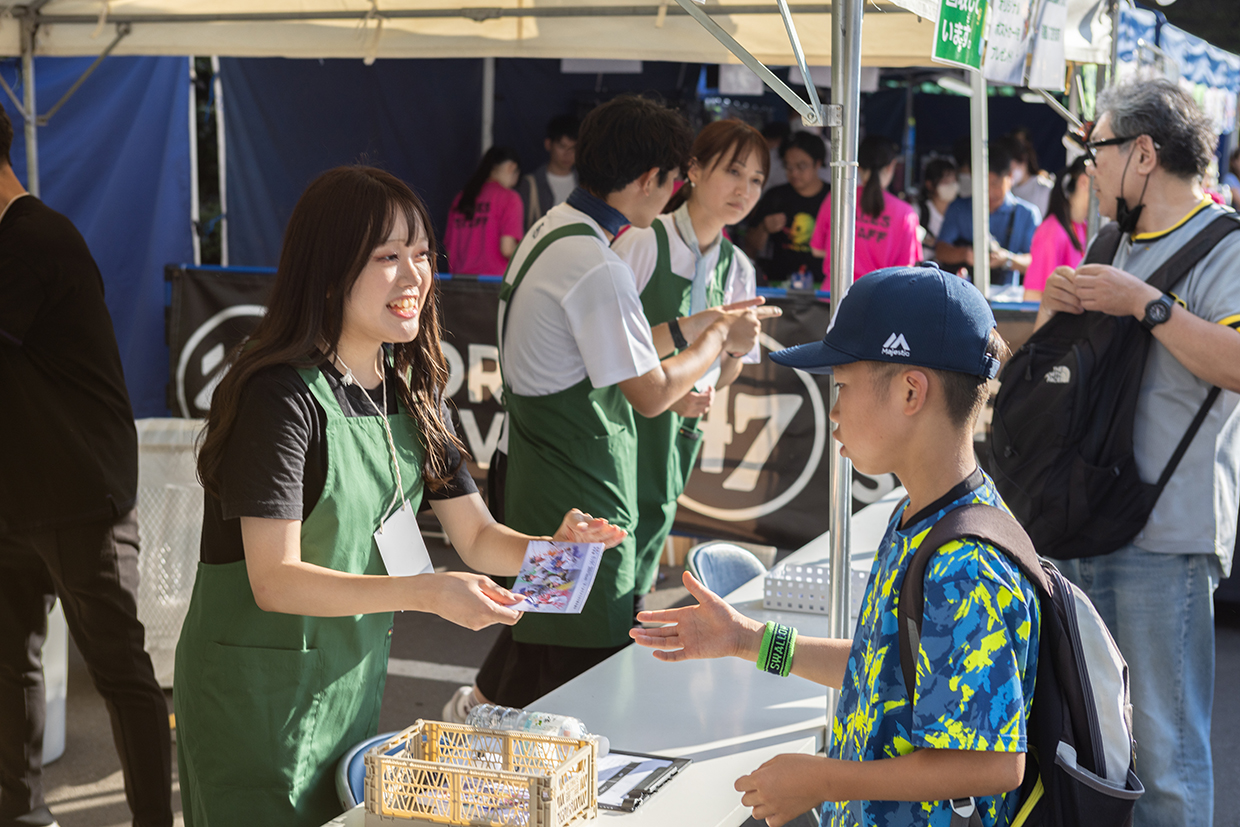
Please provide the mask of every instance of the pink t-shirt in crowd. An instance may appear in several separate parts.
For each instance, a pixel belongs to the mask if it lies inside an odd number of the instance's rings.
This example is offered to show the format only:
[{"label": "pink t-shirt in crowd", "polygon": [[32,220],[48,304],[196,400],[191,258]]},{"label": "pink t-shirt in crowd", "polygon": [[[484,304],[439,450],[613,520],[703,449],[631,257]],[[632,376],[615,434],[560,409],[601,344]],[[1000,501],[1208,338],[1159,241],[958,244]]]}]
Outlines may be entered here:
[{"label": "pink t-shirt in crowd", "polygon": [[456,209],[460,196],[459,192],[452,202],[444,235],[444,246],[451,273],[478,275],[503,275],[510,261],[501,254],[500,238],[505,235],[520,240],[524,232],[523,203],[517,193],[492,180],[488,180],[481,189],[476,202],[474,217],[470,219]]},{"label": "pink t-shirt in crowd", "polygon": [[[854,263],[854,280],[880,268],[914,265],[921,257],[921,248],[917,233],[919,218],[915,209],[889,192],[883,191],[884,211],[876,218],[864,213],[861,208],[862,187],[858,187]],[[831,223],[831,200],[829,196],[823,202],[818,214],[810,244],[813,249],[826,251],[824,289],[830,288]]]},{"label": "pink t-shirt in crowd", "polygon": [[1031,263],[1024,277],[1023,284],[1025,289],[1043,291],[1048,277],[1056,267],[1066,266],[1075,268],[1083,258],[1086,241],[1087,227],[1085,223],[1073,222],[1074,231],[1081,245],[1081,251],[1075,248],[1061,222],[1052,216],[1045,219],[1034,233],[1031,248]]}]

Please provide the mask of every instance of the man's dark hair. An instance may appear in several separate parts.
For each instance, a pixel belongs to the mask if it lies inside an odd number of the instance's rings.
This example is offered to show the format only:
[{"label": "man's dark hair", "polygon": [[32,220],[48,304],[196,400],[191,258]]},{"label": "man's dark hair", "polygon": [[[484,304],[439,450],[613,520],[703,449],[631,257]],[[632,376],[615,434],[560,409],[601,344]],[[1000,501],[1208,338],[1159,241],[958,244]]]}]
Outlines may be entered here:
[{"label": "man's dark hair", "polygon": [[546,128],[546,137],[554,143],[565,137],[577,140],[580,123],[579,119],[572,115],[559,115],[549,121]]},{"label": "man's dark hair", "polygon": [[0,163],[7,165],[11,165],[10,152],[14,135],[13,128],[5,110],[4,106],[0,103]]},{"label": "man's dark hair", "polygon": [[663,185],[669,172],[684,170],[690,158],[693,134],[686,120],[678,113],[650,99],[633,95],[622,95],[592,110],[581,123],[576,150],[576,167],[579,184],[599,198],[623,189],[653,167],[659,170],[659,184]]},{"label": "man's dark hair", "polygon": [[819,163],[825,163],[826,157],[826,145],[820,137],[810,132],[798,131],[789,136],[780,147],[780,158],[784,158],[789,150],[794,148],[799,149],[807,154],[815,161]]},{"label": "man's dark hair", "polygon": [[[946,409],[950,422],[957,427],[965,427],[974,422],[981,411],[989,395],[988,378],[965,373],[920,367],[938,377],[943,388]],[[879,391],[884,391],[889,387],[890,381],[899,371],[920,366],[892,362],[872,361],[871,379]],[[987,354],[1001,361],[1010,356],[1010,350],[996,329],[991,329],[987,346]]]},{"label": "man's dark hair", "polygon": [[1107,89],[1097,97],[1097,115],[1110,113],[1110,128],[1116,137],[1134,137],[1147,134],[1158,146],[1157,155],[1160,166],[1169,173],[1178,177],[1190,179],[1204,175],[1214,154],[1217,141],[1210,120],[1191,97],[1172,81],[1162,78],[1144,81],[1130,81]]},{"label": "man's dark hair", "polygon": [[952,154],[956,164],[957,168],[968,167],[972,170],[972,147],[971,138],[967,135],[954,142],[952,149]]},{"label": "man's dark hair", "polygon": [[1015,155],[1013,139],[1006,137],[992,143],[989,148],[989,155],[988,168],[989,172],[1002,177],[1011,175],[1011,166]]}]

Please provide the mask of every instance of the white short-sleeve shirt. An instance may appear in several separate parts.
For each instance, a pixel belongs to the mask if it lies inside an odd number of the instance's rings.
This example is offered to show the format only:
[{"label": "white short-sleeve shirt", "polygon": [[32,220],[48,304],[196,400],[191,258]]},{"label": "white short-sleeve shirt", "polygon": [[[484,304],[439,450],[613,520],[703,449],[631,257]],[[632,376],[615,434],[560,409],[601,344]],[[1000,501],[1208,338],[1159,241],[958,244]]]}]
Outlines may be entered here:
[{"label": "white short-sleeve shirt", "polygon": [[506,278],[511,283],[534,246],[548,233],[563,226],[580,223],[589,224],[598,236],[571,236],[554,242],[535,260],[511,300],[506,334],[501,327],[506,303],[500,302],[500,335],[504,380],[514,393],[524,396],[546,396],[567,389],[588,377],[595,388],[607,387],[644,374],[660,364],[631,269],[610,249],[598,224],[584,213],[563,203],[554,207],[528,231],[514,255]]}]

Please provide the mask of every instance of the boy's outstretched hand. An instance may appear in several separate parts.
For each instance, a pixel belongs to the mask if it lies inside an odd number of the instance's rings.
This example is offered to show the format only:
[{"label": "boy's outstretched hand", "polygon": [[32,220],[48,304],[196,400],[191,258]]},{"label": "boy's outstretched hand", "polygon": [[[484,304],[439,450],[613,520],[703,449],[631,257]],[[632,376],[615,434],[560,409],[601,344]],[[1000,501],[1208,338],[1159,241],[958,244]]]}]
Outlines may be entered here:
[{"label": "boy's outstretched hand", "polygon": [[567,513],[561,525],[551,539],[557,542],[586,543],[603,543],[606,548],[611,548],[622,542],[627,535],[627,531],[610,523],[605,519],[593,517],[575,508]]},{"label": "boy's outstretched hand", "polygon": [[690,594],[698,601],[698,605],[666,610],[640,612],[637,617],[639,622],[676,624],[654,628],[635,628],[630,630],[630,637],[639,644],[656,650],[653,657],[668,662],[695,659],[735,656],[756,662],[765,626],[759,622],[743,616],[686,571],[682,579]]},{"label": "boy's outstretched hand", "polygon": [[753,772],[738,779],[733,787],[743,793],[742,804],[752,808],[753,819],[766,820],[768,827],[779,827],[826,800],[820,791],[827,762],[822,756],[799,754],[781,754],[766,762]]}]

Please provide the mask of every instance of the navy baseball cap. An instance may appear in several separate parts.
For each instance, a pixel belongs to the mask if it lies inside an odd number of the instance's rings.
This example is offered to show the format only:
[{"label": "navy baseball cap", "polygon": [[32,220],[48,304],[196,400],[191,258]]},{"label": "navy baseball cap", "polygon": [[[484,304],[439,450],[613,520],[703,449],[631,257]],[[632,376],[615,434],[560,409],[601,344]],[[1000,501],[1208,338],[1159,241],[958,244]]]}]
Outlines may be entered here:
[{"label": "navy baseball cap", "polygon": [[831,373],[835,366],[861,361],[883,361],[993,378],[999,373],[1000,361],[987,353],[988,339],[996,323],[989,305],[978,289],[966,280],[931,266],[883,268],[858,279],[845,295],[822,341],[794,346],[769,354],[773,362],[813,373]]}]

